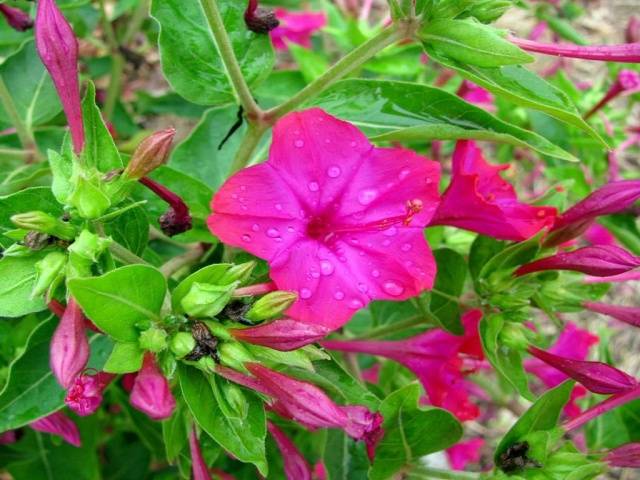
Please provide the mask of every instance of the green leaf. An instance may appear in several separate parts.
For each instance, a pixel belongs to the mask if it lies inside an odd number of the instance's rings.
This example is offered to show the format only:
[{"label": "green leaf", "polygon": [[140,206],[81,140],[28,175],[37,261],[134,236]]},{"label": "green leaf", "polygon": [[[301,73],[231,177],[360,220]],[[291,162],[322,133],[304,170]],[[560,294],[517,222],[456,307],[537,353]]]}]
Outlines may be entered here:
[{"label": "green leaf", "polygon": [[[19,50],[5,60],[0,67],[0,75],[4,81],[10,93],[18,114],[28,128],[46,123],[61,111],[61,105],[51,79],[37,55],[34,41],[29,40],[23,44]],[[0,104],[0,124],[8,124],[12,123]]]},{"label": "green leaf", "polygon": [[142,365],[144,352],[137,343],[132,342],[130,343],[116,342],[112,351],[104,366],[103,370],[109,373],[120,374],[131,373],[139,371]]},{"label": "green leaf", "polygon": [[330,68],[328,60],[321,54],[315,51],[298,45],[294,43],[289,43],[288,49],[297,64],[299,69],[306,81],[310,83]]},{"label": "green leaf", "polygon": [[0,230],[2,233],[15,228],[9,217],[19,213],[25,213],[31,211],[42,211],[50,214],[54,216],[60,216],[63,212],[62,207],[56,200],[49,187],[32,187],[4,197],[0,197]]},{"label": "green leaf", "polygon": [[484,68],[465,64],[437,54],[433,49],[427,48],[427,52],[431,58],[446,67],[454,70],[478,85],[519,105],[542,111],[553,117],[579,128],[586,132],[601,143],[604,148],[610,148],[604,139],[590,126],[583,120],[576,108],[567,95],[534,73],[518,65],[513,65],[491,68]]},{"label": "green leaf", "polygon": [[416,140],[422,142],[430,140],[465,139],[492,140],[532,148],[544,154],[566,160],[576,161],[572,155],[539,135],[502,121],[476,106],[440,89],[412,83],[381,80],[350,79],[341,81],[326,91],[312,103],[325,109],[330,113],[359,126],[375,141],[407,141]]},{"label": "green leaf", "polygon": [[137,341],[139,334],[136,324],[160,320],[159,315],[166,292],[166,282],[162,274],[155,268],[143,265],[130,265],[113,270],[99,277],[71,279],[68,283],[68,288],[87,316],[103,331],[119,341],[124,342],[133,342]]},{"label": "green leaf", "polygon": [[500,334],[505,325],[505,320],[502,314],[493,314],[484,316],[479,325],[479,331],[482,344],[487,359],[496,370],[525,398],[531,400],[533,396],[528,387],[528,380],[522,362],[522,356],[519,350],[514,349],[500,342]]},{"label": "green leaf", "polygon": [[469,255],[469,269],[474,282],[478,279],[483,268],[488,261],[504,249],[506,243],[487,236],[478,235],[472,244]]},{"label": "green leaf", "polygon": [[364,480],[368,479],[369,462],[367,458],[364,446],[361,442],[356,442],[345,434],[342,430],[336,429],[327,429],[322,458],[324,464],[328,480]]},{"label": "green leaf", "polygon": [[203,268],[193,273],[180,282],[176,287],[172,293],[172,307],[175,312],[183,312],[181,301],[189,292],[194,283],[217,284],[224,274],[228,271],[232,264],[214,264]]},{"label": "green leaf", "polygon": [[64,204],[73,192],[74,188],[74,160],[75,154],[73,153],[70,136],[66,135],[63,142],[62,153],[52,150],[48,150],[48,161],[50,166],[52,177],[52,181],[51,190],[57,201]]},{"label": "green leaf", "polygon": [[483,67],[495,67],[533,62],[534,58],[504,38],[492,27],[471,21],[465,20],[444,19],[430,22],[423,27],[418,34],[419,38],[428,46],[437,50],[446,56],[467,64]]},{"label": "green leaf", "polygon": [[247,401],[245,418],[231,417],[226,416],[215,396],[208,379],[198,370],[179,363],[178,372],[182,393],[190,410],[200,427],[225,449],[240,461],[254,464],[262,475],[266,476],[268,467],[265,454],[266,420],[263,404],[259,398],[251,392],[244,390],[244,395]]},{"label": "green leaf", "polygon": [[39,297],[33,298],[31,296],[37,275],[35,264],[44,258],[47,252],[36,252],[31,255],[23,257],[5,257],[0,260],[0,317],[18,317],[45,309],[46,305],[43,299]]},{"label": "green leaf", "polygon": [[382,439],[377,446],[375,459],[369,474],[370,480],[384,480],[388,479],[401,469],[418,460],[423,456],[446,449],[458,442],[462,434],[462,427],[452,414],[444,410],[436,408],[429,408],[423,409],[419,407],[420,388],[418,384],[413,383],[390,394],[380,405],[380,412],[384,418],[383,429],[385,433]]},{"label": "green leaf", "polygon": [[121,215],[110,221],[104,223],[105,230],[106,234],[112,237],[115,241],[137,255],[142,255],[147,245],[149,237],[149,222],[144,207],[139,206],[126,211]]},{"label": "green leaf", "polygon": [[[235,98],[223,64],[204,13],[198,1],[168,0],[153,0],[150,12],[160,26],[159,47],[164,75],[176,92],[188,100],[197,104],[214,105],[234,102]],[[250,86],[255,86],[269,74],[275,62],[275,57],[269,36],[253,33],[246,28],[243,16],[246,5],[235,0],[217,0],[221,15],[243,75]]]},{"label": "green leaf", "polygon": [[172,463],[176,460],[187,443],[187,433],[184,412],[185,408],[183,403],[181,401],[177,406],[176,410],[170,418],[162,422],[162,426],[163,438],[166,451],[167,460]]},{"label": "green leaf", "polygon": [[458,298],[462,293],[467,273],[467,266],[464,257],[453,250],[449,249],[440,249],[433,252],[438,268],[437,274],[434,286],[434,290],[431,294],[431,298],[429,308],[441,327],[452,333],[459,335],[463,334],[464,330],[460,320],[461,311],[458,303],[438,294],[438,291],[453,297]]}]

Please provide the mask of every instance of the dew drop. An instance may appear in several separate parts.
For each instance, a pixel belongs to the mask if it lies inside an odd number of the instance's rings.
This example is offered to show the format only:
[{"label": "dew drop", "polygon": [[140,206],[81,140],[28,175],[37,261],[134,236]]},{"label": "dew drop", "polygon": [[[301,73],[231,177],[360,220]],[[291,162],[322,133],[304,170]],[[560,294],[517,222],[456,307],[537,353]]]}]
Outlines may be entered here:
[{"label": "dew drop", "polygon": [[266,233],[267,236],[271,238],[276,238],[280,236],[279,231],[275,228],[269,228]]},{"label": "dew drop", "polygon": [[242,235],[242,240],[247,243],[251,242],[252,238],[250,235],[246,234]]},{"label": "dew drop", "polygon": [[308,185],[308,189],[313,192],[317,192],[319,189],[319,184],[316,182],[310,182]]},{"label": "dew drop", "polygon": [[379,270],[373,270],[371,273],[374,278],[378,278],[380,277],[380,273]]},{"label": "dew drop", "polygon": [[312,278],[316,279],[320,277],[320,273],[316,271],[312,271],[314,272],[310,272],[312,273],[310,274]]},{"label": "dew drop", "polygon": [[334,296],[335,299],[339,301],[343,300],[345,296],[344,292],[340,291],[336,291],[333,296]]},{"label": "dew drop", "polygon": [[385,239],[382,243],[382,246],[387,247],[391,244],[391,241],[389,239]]},{"label": "dew drop", "polygon": [[295,228],[291,226],[288,226],[287,229],[288,232],[291,233],[295,232]]},{"label": "dew drop", "polygon": [[340,176],[341,174],[341,168],[335,165],[331,165],[327,170],[327,175],[331,178],[336,178]]},{"label": "dew drop", "polygon": [[378,191],[375,189],[365,189],[360,191],[357,198],[359,203],[364,206],[368,205],[376,199],[378,195]]},{"label": "dew drop", "polygon": [[282,204],[278,203],[277,202],[274,206],[274,208],[278,211],[282,211],[283,209],[283,208]]},{"label": "dew drop", "polygon": [[401,170],[398,176],[399,180],[404,180],[410,173],[410,169],[406,168],[405,168]]},{"label": "dew drop", "polygon": [[395,236],[397,233],[397,229],[395,226],[391,226],[391,227],[384,231],[383,234],[386,236],[390,236],[388,237]]},{"label": "dew drop", "polygon": [[401,247],[401,249],[403,252],[407,252],[411,250],[412,249],[412,245],[408,243],[404,243]]},{"label": "dew drop", "polygon": [[321,260],[320,263],[320,270],[322,274],[326,276],[331,275],[334,271],[334,266],[330,261],[326,260]]},{"label": "dew drop", "polygon": [[359,299],[355,299],[350,300],[349,305],[350,308],[355,309],[359,309],[363,307],[365,305]]},{"label": "dew drop", "polygon": [[254,224],[252,225],[252,229],[254,232],[258,232],[260,229],[260,228],[258,224]]},{"label": "dew drop", "polygon": [[397,283],[392,281],[388,281],[383,284],[383,290],[388,294],[392,296],[401,296],[404,291],[404,287],[403,287]]},{"label": "dew drop", "polygon": [[355,141],[351,141],[350,144],[350,146],[355,148],[357,146],[357,142]]},{"label": "dew drop", "polygon": [[294,141],[294,145],[296,148],[300,148],[304,147],[305,144],[303,140],[299,139]]},{"label": "dew drop", "polygon": [[302,288],[299,292],[300,298],[304,299],[308,299],[309,298],[312,296],[312,291],[307,288]]},{"label": "dew drop", "polygon": [[358,283],[358,289],[361,293],[365,293],[368,291],[368,287],[366,284],[362,283]]}]

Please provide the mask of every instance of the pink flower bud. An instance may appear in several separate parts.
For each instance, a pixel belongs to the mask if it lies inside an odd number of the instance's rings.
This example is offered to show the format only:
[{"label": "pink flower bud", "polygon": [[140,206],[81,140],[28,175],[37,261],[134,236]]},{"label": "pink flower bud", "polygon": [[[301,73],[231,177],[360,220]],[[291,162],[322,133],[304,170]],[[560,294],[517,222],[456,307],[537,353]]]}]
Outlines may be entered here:
[{"label": "pink flower bud", "polygon": [[636,442],[623,445],[611,451],[603,459],[613,467],[628,468],[640,468],[640,443]]},{"label": "pink flower bud", "polygon": [[0,445],[6,445],[15,443],[18,439],[17,431],[15,430],[10,430],[0,434]]},{"label": "pink flower bud", "polygon": [[571,359],[555,355],[535,347],[531,347],[527,350],[535,357],[569,376],[581,384],[591,392],[601,394],[618,394],[627,392],[638,387],[638,383],[635,378],[621,371],[602,362],[584,361]]},{"label": "pink flower bud", "polygon": [[636,16],[632,15],[629,19],[625,33],[625,38],[626,42],[631,43],[636,43],[640,42],[640,19]]},{"label": "pink flower bud", "polygon": [[68,443],[76,447],[80,447],[81,443],[79,431],[77,427],[73,421],[67,417],[60,411],[58,411],[48,416],[35,421],[30,424],[30,427],[37,431],[48,433],[62,437]]},{"label": "pink flower bud", "polygon": [[450,465],[453,470],[460,471],[466,471],[468,463],[476,463],[480,461],[481,455],[481,451],[485,443],[484,439],[480,438],[473,438],[459,443],[447,449],[446,454]]},{"label": "pink flower bud", "polygon": [[162,373],[157,365],[153,354],[147,353],[144,358],[142,367],[135,379],[130,397],[130,401],[133,407],[146,414],[151,418],[155,420],[162,420],[170,417],[175,409],[176,403],[167,380]]},{"label": "pink flower bud", "polygon": [[277,427],[271,422],[267,422],[267,427],[275,441],[282,455],[285,473],[287,480],[312,480],[312,473],[310,465],[292,441]]},{"label": "pink flower bud", "polygon": [[193,427],[189,434],[189,442],[192,465],[193,480],[211,480],[211,475],[210,475],[202,454],[195,429]]},{"label": "pink flower bud", "polygon": [[317,341],[323,338],[329,333],[329,329],[320,325],[315,325],[304,323],[290,319],[280,319],[266,324],[243,329],[232,329],[228,331],[237,339],[249,343],[268,347],[276,350],[285,351],[291,351]]},{"label": "pink flower bud", "polygon": [[608,245],[600,245],[581,248],[570,252],[564,252],[523,265],[515,273],[518,277],[531,273],[549,270],[566,270],[579,272],[594,276],[608,276],[622,274],[640,266],[640,258],[633,255],[620,247]]},{"label": "pink flower bud", "polygon": [[51,76],[61,101],[70,129],[75,153],[80,153],[84,145],[84,133],[78,76],[78,44],[72,28],[56,5],[55,0],[39,0],[37,9],[35,34],[37,50],[42,61]]},{"label": "pink flower bud", "polygon": [[139,181],[153,192],[160,198],[169,204],[170,208],[158,219],[162,230],[167,236],[173,236],[192,229],[192,219],[188,207],[181,197],[148,177],[139,178]]},{"label": "pink flower bud", "polygon": [[621,94],[626,93],[632,93],[640,89],[640,74],[632,70],[621,70],[618,75],[617,80],[612,85],[602,99],[583,116],[585,120],[589,118]]},{"label": "pink flower bud", "polygon": [[57,380],[63,388],[68,389],[72,384],[74,380],[86,367],[89,356],[89,345],[85,330],[85,318],[79,306],[74,299],[70,298],[67,306],[53,335],[50,346],[50,366]]},{"label": "pink flower bud", "polygon": [[0,4],[0,12],[5,18],[8,24],[14,29],[22,32],[31,29],[33,26],[33,21],[29,15],[20,9],[11,7],[5,4]]},{"label": "pink flower bud", "polygon": [[98,408],[102,402],[104,390],[115,377],[115,375],[104,372],[99,372],[94,375],[87,375],[83,374],[76,377],[73,383],[67,392],[65,403],[70,409],[80,416],[87,416],[93,414]]},{"label": "pink flower bud", "polygon": [[135,151],[123,174],[126,177],[137,180],[147,175],[167,162],[176,131],[174,127],[153,133],[142,141]]},{"label": "pink flower bud", "polygon": [[633,326],[640,327],[640,308],[636,307],[631,307],[612,305],[595,302],[584,302],[584,307],[592,311],[606,315]]},{"label": "pink flower bud", "polygon": [[595,45],[585,46],[570,44],[544,44],[511,36],[507,39],[521,48],[526,51],[561,57],[582,59],[596,61],[605,61],[623,63],[640,63],[640,44],[636,43],[613,45]]}]

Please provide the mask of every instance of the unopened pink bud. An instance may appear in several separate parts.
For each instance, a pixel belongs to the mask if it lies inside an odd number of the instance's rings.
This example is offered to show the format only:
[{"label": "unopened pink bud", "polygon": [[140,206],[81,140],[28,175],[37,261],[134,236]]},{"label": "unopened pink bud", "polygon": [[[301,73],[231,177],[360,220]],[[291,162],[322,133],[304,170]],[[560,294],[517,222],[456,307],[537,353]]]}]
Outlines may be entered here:
[{"label": "unopened pink bud", "polygon": [[153,354],[147,353],[144,358],[142,367],[135,379],[131,392],[130,399],[132,406],[146,414],[151,418],[155,420],[162,420],[170,417],[175,409],[176,403],[167,380],[157,365]]},{"label": "unopened pink bud", "polygon": [[195,429],[193,427],[189,434],[189,442],[192,465],[193,480],[211,480],[211,476],[209,473],[208,468],[202,454]]},{"label": "unopened pink bud", "polygon": [[104,372],[99,372],[94,375],[81,375],[77,376],[68,391],[65,400],[66,405],[79,416],[87,416],[93,414],[98,408],[102,402],[104,390],[115,377],[115,375]]},{"label": "unopened pink bud", "polygon": [[39,0],[36,17],[35,39],[38,52],[53,81],[61,101],[70,129],[75,152],[79,154],[82,150],[84,145],[84,133],[78,76],[78,44],[72,28],[56,5],[55,0]]},{"label": "unopened pink bud", "polygon": [[72,445],[76,447],[80,447],[81,443],[79,430],[73,421],[67,417],[60,411],[58,411],[48,416],[32,422],[29,426],[35,430],[59,436]]},{"label": "unopened pink bud", "polygon": [[85,330],[85,318],[79,306],[74,299],[70,298],[67,306],[53,335],[50,346],[50,366],[56,378],[62,387],[67,389],[72,385],[74,380],[86,367],[89,356],[89,345]]},{"label": "unopened pink bud", "polygon": [[281,319],[265,324],[248,328],[240,329],[232,329],[228,331],[237,339],[249,343],[268,347],[276,350],[285,351],[289,351],[297,349],[314,342],[318,341],[323,338],[329,333],[329,329],[320,325],[308,324],[290,319]]},{"label": "unopened pink bud", "polygon": [[157,168],[165,164],[168,159],[174,137],[176,132],[174,128],[169,128],[155,133],[149,136],[142,141],[135,151],[123,174],[129,178],[137,180],[147,175]]},{"label": "unopened pink bud", "polygon": [[628,468],[640,468],[640,443],[636,442],[623,445],[611,451],[603,459],[613,467]]},{"label": "unopened pink bud", "polygon": [[0,4],[0,12],[5,18],[8,24],[14,29],[22,32],[28,30],[32,28],[34,23],[30,16],[26,13],[20,9],[11,7],[5,4]]},{"label": "unopened pink bud", "polygon": [[612,305],[603,303],[593,302],[584,302],[584,307],[592,311],[606,315],[633,326],[640,327],[640,307],[632,307]]},{"label": "unopened pink bud", "polygon": [[509,40],[516,45],[526,51],[561,57],[573,58],[597,61],[603,61],[623,63],[640,63],[640,43],[633,43],[614,45],[599,45],[585,46],[570,44],[546,44],[510,36]]},{"label": "unopened pink bud", "polygon": [[520,276],[541,271],[554,270],[565,270],[581,272],[589,275],[602,277],[621,274],[632,270],[640,266],[640,258],[619,247],[610,245],[597,245],[582,248],[569,252],[564,252],[526,264],[516,270],[515,275]]},{"label": "unopened pink bud", "polygon": [[629,19],[625,33],[625,38],[626,42],[631,43],[636,43],[640,42],[640,19],[636,16],[632,15]]},{"label": "unopened pink bud", "polygon": [[535,347],[531,347],[527,350],[535,357],[569,376],[581,384],[591,392],[599,394],[619,394],[627,392],[638,387],[638,381],[633,377],[611,366],[601,362],[585,361],[571,359],[555,355]]},{"label": "unopened pink bud", "polygon": [[311,480],[312,476],[311,467],[304,457],[292,441],[277,427],[271,422],[267,422],[267,428],[274,439],[281,453],[284,463],[284,469],[287,480]]}]

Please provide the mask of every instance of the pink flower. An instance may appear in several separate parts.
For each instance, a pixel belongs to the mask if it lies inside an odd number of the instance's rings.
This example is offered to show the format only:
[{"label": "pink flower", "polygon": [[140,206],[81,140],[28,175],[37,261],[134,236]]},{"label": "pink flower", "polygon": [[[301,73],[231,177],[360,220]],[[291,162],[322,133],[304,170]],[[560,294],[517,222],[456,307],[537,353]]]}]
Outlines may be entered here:
[{"label": "pink flower", "polygon": [[281,453],[284,463],[284,469],[287,480],[312,480],[312,471],[310,465],[292,441],[275,425],[271,422],[267,422],[267,427],[275,441]]},{"label": "pink flower", "polygon": [[618,242],[611,232],[603,226],[597,223],[593,223],[587,230],[584,235],[584,238],[592,245],[617,245]]},{"label": "pink flower", "polygon": [[518,202],[514,188],[500,177],[499,172],[508,168],[508,165],[493,166],[487,163],[480,150],[474,142],[465,140],[457,143],[453,156],[452,179],[431,224],[436,225],[448,225],[469,230],[501,239],[519,241],[529,238],[545,227],[553,224],[556,214],[555,207],[536,207]]},{"label": "pink flower", "polygon": [[82,150],[84,145],[84,131],[80,99],[78,75],[78,44],[72,28],[56,5],[55,0],[39,0],[37,7],[35,37],[38,52],[53,81],[61,101],[70,129],[75,153],[79,154]]},{"label": "pink flower", "polygon": [[269,262],[271,278],[280,290],[297,292],[299,299],[286,313],[294,319],[335,329],[347,322],[356,311],[375,299],[404,300],[432,287],[436,268],[431,252],[424,238],[423,229],[430,221],[438,201],[439,165],[408,150],[375,148],[355,126],[330,116],[318,108],[287,115],[275,125],[269,161],[238,172],[223,185],[212,201],[213,212],[208,221],[211,231],[225,243],[242,248]]},{"label": "pink flower", "polygon": [[591,276],[585,278],[585,283],[617,283],[633,281],[640,281],[640,271],[630,271],[622,274],[602,277]]},{"label": "pink flower", "polygon": [[50,366],[54,375],[62,387],[67,389],[72,385],[74,380],[86,367],[89,356],[89,345],[85,330],[85,318],[79,306],[74,299],[70,298],[67,306],[53,335],[50,346]]},{"label": "pink flower", "polygon": [[115,377],[115,375],[104,372],[99,372],[94,375],[86,375],[84,374],[77,376],[67,392],[65,403],[72,411],[81,416],[88,416],[95,412],[102,402],[104,390]]},{"label": "pink flower", "polygon": [[618,74],[616,81],[612,85],[602,99],[590,110],[583,116],[585,120],[589,118],[618,96],[624,93],[629,94],[636,92],[640,89],[640,74],[632,70],[621,70]]},{"label": "pink flower", "polygon": [[457,92],[457,95],[468,102],[476,104],[489,111],[494,111],[495,107],[494,103],[495,99],[491,93],[485,89],[467,80],[463,80]]},{"label": "pink flower", "polygon": [[634,43],[615,45],[595,45],[585,46],[570,44],[545,44],[510,36],[509,40],[524,50],[554,56],[599,61],[603,61],[623,63],[640,63],[640,43]]},{"label": "pink flower", "polygon": [[592,311],[606,315],[633,326],[640,327],[640,307],[632,307],[612,305],[595,302],[584,302],[583,306]]},{"label": "pink flower", "polygon": [[607,245],[585,247],[569,252],[564,252],[523,265],[516,270],[515,274],[519,276],[547,270],[564,270],[575,271],[595,276],[605,276],[618,275],[634,269],[640,266],[640,258],[633,255],[620,247]]},{"label": "pink flower", "polygon": [[196,428],[192,428],[189,434],[189,442],[192,465],[193,480],[211,480],[212,478],[209,473],[208,468],[202,454],[195,429]]},{"label": "pink flower", "polygon": [[48,433],[62,437],[66,442],[76,447],[80,447],[81,445],[80,435],[77,427],[73,421],[67,417],[60,411],[58,411],[48,416],[35,421],[28,425],[35,430],[46,433]]},{"label": "pink flower", "polygon": [[482,438],[474,438],[459,443],[447,449],[446,452],[447,457],[452,470],[461,471],[465,471],[469,463],[476,463],[480,461],[481,451],[485,442]]},{"label": "pink flower", "polygon": [[0,4],[0,12],[5,18],[8,24],[15,30],[23,32],[32,28],[33,26],[33,21],[29,15],[20,9],[11,7],[5,4]]},{"label": "pink flower", "polygon": [[323,28],[327,22],[326,14],[323,12],[292,12],[278,7],[275,11],[276,18],[280,21],[279,26],[270,31],[272,41],[275,48],[279,50],[286,50],[287,46],[286,42],[289,41],[307,48],[311,48],[311,36],[317,31]]},{"label": "pink flower", "polygon": [[133,407],[146,414],[154,420],[163,420],[172,416],[176,403],[167,380],[158,367],[153,354],[147,353],[144,358],[142,367],[135,379],[130,396],[130,401]]},{"label": "pink flower", "polygon": [[609,452],[604,459],[608,463],[613,467],[630,468],[640,468],[640,443],[636,442],[623,445]]},{"label": "pink flower", "polygon": [[423,385],[432,404],[449,410],[461,420],[470,420],[479,416],[479,408],[469,400],[468,391],[465,384],[464,375],[474,369],[475,362],[484,358],[478,332],[478,325],[483,314],[478,310],[473,310],[466,313],[462,320],[465,331],[464,336],[456,336],[439,329],[433,329],[414,337],[398,341],[377,341],[355,340],[349,341],[329,340],[321,342],[321,345],[328,349],[382,356],[398,362],[414,372]]},{"label": "pink flower", "polygon": [[285,351],[291,351],[317,341],[323,338],[329,333],[329,329],[322,326],[304,323],[290,319],[283,319],[273,321],[269,323],[242,329],[232,329],[228,331],[238,340],[253,344],[265,346],[276,350]]}]

